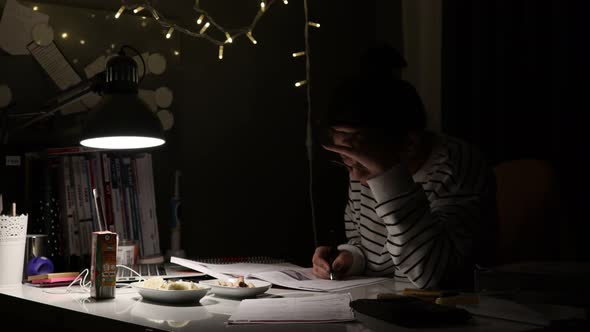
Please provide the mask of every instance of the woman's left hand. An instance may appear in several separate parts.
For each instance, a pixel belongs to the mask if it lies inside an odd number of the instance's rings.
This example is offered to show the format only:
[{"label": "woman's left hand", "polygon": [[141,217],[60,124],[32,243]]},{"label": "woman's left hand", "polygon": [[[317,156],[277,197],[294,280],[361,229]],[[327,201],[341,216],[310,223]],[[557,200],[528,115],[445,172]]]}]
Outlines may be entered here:
[{"label": "woman's left hand", "polygon": [[378,135],[365,128],[360,128],[345,126],[333,126],[332,131],[333,143],[321,145],[327,150],[340,154],[344,162],[349,169],[351,179],[360,181],[365,185],[367,180],[381,174],[389,169],[394,165],[400,162],[399,151],[399,147],[390,143],[386,143],[384,139],[377,139]]}]

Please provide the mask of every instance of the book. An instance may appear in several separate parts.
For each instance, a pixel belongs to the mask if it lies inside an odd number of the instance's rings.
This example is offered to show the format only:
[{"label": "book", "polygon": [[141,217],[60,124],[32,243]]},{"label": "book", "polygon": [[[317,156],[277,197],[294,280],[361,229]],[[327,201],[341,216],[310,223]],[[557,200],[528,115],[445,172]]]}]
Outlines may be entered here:
[{"label": "book", "polygon": [[27,280],[29,281],[33,281],[46,279],[65,278],[73,277],[74,278],[76,277],[81,273],[77,272],[60,272],[56,273],[51,273],[43,274],[28,276]]}]

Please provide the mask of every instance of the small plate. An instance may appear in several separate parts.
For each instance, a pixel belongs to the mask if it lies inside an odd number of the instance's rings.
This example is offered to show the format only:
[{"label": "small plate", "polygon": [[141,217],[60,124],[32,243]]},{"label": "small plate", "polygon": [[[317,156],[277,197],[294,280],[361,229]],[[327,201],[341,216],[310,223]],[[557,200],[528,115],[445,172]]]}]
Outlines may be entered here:
[{"label": "small plate", "polygon": [[[222,296],[237,298],[245,298],[254,297],[265,292],[270,289],[272,284],[268,282],[260,280],[254,279],[245,279],[244,281],[246,284],[251,283],[256,287],[250,288],[242,287],[238,287],[222,286],[218,284],[218,279],[213,280],[204,280],[199,282],[199,284],[207,286],[211,288],[211,293]],[[234,278],[230,278],[224,281],[234,282],[238,279]]]},{"label": "small plate", "polygon": [[208,285],[197,285],[200,289],[182,290],[163,290],[143,287],[143,282],[130,283],[132,287],[138,290],[139,294],[146,300],[157,302],[172,303],[198,303],[211,289]]}]

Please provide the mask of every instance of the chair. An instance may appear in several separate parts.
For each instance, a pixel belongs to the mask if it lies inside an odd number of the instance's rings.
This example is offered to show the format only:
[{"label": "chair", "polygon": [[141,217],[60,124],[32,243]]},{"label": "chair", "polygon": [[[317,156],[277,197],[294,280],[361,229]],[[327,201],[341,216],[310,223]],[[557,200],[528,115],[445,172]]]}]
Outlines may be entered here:
[{"label": "chair", "polygon": [[559,252],[556,253],[556,246],[559,247],[561,236],[560,228],[564,224],[560,222],[558,184],[554,169],[547,161],[531,159],[521,159],[500,163],[493,168],[496,178],[497,202],[499,229],[497,247],[496,264],[503,264],[526,261],[555,259]]}]

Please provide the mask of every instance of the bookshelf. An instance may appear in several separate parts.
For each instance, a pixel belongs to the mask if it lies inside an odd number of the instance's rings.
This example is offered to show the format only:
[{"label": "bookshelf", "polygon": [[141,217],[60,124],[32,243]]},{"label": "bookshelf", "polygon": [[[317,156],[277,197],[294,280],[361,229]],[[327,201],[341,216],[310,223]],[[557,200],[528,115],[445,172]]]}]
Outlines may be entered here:
[{"label": "bookshelf", "polygon": [[[27,156],[31,178],[30,199],[32,203],[33,227],[42,232],[49,233],[52,241],[51,255],[57,258],[61,256],[66,258],[65,266],[86,265],[90,254],[91,232],[104,229],[118,233],[120,240],[133,240],[139,243],[141,257],[161,255],[156,208],[156,200],[151,152],[125,152],[90,149],[82,147],[50,148]],[[51,205],[52,213],[49,217],[45,211]]]}]

